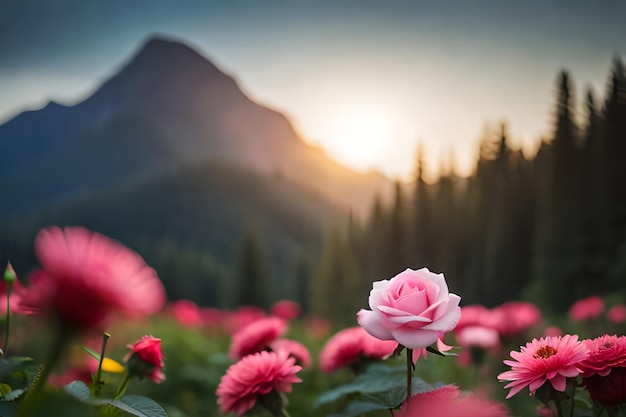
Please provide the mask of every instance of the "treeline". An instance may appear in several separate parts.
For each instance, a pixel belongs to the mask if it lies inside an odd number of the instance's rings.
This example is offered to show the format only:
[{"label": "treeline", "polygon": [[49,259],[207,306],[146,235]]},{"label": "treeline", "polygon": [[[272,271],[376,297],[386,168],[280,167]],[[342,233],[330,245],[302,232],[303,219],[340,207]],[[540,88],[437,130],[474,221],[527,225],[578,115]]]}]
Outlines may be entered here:
[{"label": "treeline", "polygon": [[[171,300],[186,298],[205,306],[232,308],[246,304],[267,308],[278,299],[289,298],[301,303],[305,311],[325,316],[338,324],[354,324],[355,312],[365,305],[373,281],[390,278],[406,268],[428,267],[431,271],[444,273],[452,291],[462,296],[464,305],[475,303],[494,306],[508,300],[523,298],[537,303],[547,312],[562,312],[577,299],[594,294],[625,298],[626,292],[626,76],[621,60],[614,60],[604,98],[598,101],[590,90],[585,93],[582,106],[576,103],[573,83],[567,71],[557,77],[553,130],[533,158],[526,158],[521,151],[510,148],[505,127],[482,140],[475,172],[468,178],[460,178],[447,171],[434,183],[425,182],[423,154],[418,155],[413,184],[397,183],[392,202],[376,198],[367,219],[350,218],[346,225],[330,229],[323,240],[322,226],[315,219],[325,218],[328,224],[343,224],[343,216],[316,197],[271,179],[219,171],[209,166],[117,191],[98,198],[67,204],[34,220],[0,222],[0,262],[10,259],[24,275],[36,264],[31,244],[38,228],[51,224],[79,224],[116,238],[140,252],[163,280]],[[583,107],[582,118],[575,110]]]},{"label": "treeline", "polygon": [[553,131],[533,158],[525,158],[521,151],[510,149],[505,128],[491,137],[484,138],[480,145],[480,155],[473,175],[463,180],[445,172],[434,185],[424,181],[424,162],[420,153],[413,187],[409,190],[397,183],[394,201],[386,206],[376,200],[370,217],[364,222],[351,221],[345,232],[333,231],[328,236],[324,253],[311,288],[313,311],[334,318],[346,317],[353,321],[354,311],[365,305],[372,281],[390,278],[405,268],[427,267],[432,271],[444,273],[452,291],[462,295],[464,304],[478,303],[493,306],[508,300],[524,298],[537,303],[547,312],[562,312],[575,300],[593,294],[624,297],[626,289],[626,75],[621,61],[616,59],[610,74],[606,97],[599,102],[592,91],[587,91],[584,100],[584,122],[578,123],[573,82],[566,71],[558,75]]}]

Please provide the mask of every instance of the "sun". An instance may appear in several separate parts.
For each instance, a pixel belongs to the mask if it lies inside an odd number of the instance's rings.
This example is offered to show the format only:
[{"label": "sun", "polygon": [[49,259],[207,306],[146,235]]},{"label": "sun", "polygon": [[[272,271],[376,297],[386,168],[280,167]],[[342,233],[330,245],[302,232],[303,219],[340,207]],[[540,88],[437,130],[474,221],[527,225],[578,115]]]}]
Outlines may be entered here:
[{"label": "sun", "polygon": [[330,123],[331,138],[326,147],[331,154],[343,162],[357,169],[365,170],[380,166],[382,154],[390,142],[390,137],[392,130],[391,121],[383,111],[374,107],[354,106],[343,108],[334,114]]}]

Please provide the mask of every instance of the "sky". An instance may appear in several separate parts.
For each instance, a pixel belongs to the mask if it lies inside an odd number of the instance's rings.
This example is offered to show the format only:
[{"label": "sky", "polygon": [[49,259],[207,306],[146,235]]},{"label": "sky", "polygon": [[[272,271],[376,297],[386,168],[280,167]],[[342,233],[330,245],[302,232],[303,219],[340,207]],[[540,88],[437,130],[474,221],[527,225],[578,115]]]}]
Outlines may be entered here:
[{"label": "sky", "polygon": [[188,43],[236,80],[250,98],[287,115],[305,141],[322,146],[332,156],[358,170],[376,169],[394,178],[408,179],[413,175],[418,147],[424,148],[430,173],[453,160],[458,174],[469,175],[475,159],[478,141],[505,121],[511,145],[531,154],[541,139],[550,137],[557,75],[562,68],[571,71],[577,99],[584,97],[586,88],[592,88],[599,99],[603,95],[613,57],[626,55],[626,1],[449,0],[429,1],[411,0],[231,0],[217,1],[151,0],[104,0],[0,0],[0,124],[25,110],[42,108],[50,99],[70,105],[84,100],[131,57],[151,35],[164,35]]}]

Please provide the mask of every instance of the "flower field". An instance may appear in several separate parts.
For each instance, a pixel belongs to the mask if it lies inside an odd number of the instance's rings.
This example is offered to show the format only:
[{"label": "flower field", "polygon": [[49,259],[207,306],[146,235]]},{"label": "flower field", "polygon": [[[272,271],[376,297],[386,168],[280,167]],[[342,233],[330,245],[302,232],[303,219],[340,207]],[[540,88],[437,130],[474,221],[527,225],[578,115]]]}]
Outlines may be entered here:
[{"label": "flower field", "polygon": [[531,303],[513,300],[491,309],[480,305],[463,305],[462,296],[450,292],[443,274],[408,269],[392,278],[373,283],[367,308],[355,313],[353,327],[338,327],[320,317],[304,314],[298,304],[284,299],[267,311],[249,305],[235,310],[203,309],[187,299],[166,303],[157,277],[138,255],[117,242],[80,228],[49,228],[40,233],[34,245],[41,265],[25,282],[8,264],[0,290],[7,308],[2,335],[3,357],[0,363],[0,416],[150,416],[193,417],[226,415],[309,416],[521,416],[624,416],[626,399],[626,307],[618,301],[592,296],[572,304],[566,317],[547,317]]}]

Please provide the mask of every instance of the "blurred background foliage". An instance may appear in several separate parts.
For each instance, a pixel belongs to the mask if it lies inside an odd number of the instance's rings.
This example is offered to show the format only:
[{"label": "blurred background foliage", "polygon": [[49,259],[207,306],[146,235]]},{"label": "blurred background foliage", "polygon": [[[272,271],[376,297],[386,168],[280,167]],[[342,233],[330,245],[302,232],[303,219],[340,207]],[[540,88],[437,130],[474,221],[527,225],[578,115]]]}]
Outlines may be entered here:
[{"label": "blurred background foliage", "polygon": [[[626,290],[626,77],[621,60],[615,60],[609,75],[606,98],[597,98],[591,90],[578,97],[570,74],[564,70],[556,77],[552,132],[532,158],[509,147],[506,125],[485,133],[473,176],[459,179],[450,169],[434,182],[427,182],[423,175],[427,161],[417,154],[413,183],[396,183],[393,199],[375,198],[367,216],[348,214],[280,176],[261,176],[240,168],[219,164],[192,166],[175,170],[160,179],[117,187],[107,193],[75,199],[37,213],[0,222],[0,261],[11,260],[23,280],[35,263],[31,245],[35,234],[41,227],[52,224],[79,224],[113,237],[136,249],[157,270],[167,289],[170,300],[189,299],[203,306],[232,308],[243,305],[266,307],[278,299],[293,299],[302,305],[305,312],[320,315],[341,326],[354,324],[354,312],[365,306],[372,281],[390,278],[405,268],[428,267],[432,272],[444,272],[452,292],[461,295],[463,305],[479,303],[490,307],[515,298],[536,302],[544,312],[561,313],[575,300],[595,293],[623,301]],[[585,115],[579,116],[577,100],[584,102]],[[10,204],[10,196],[5,196],[2,204]]]}]

